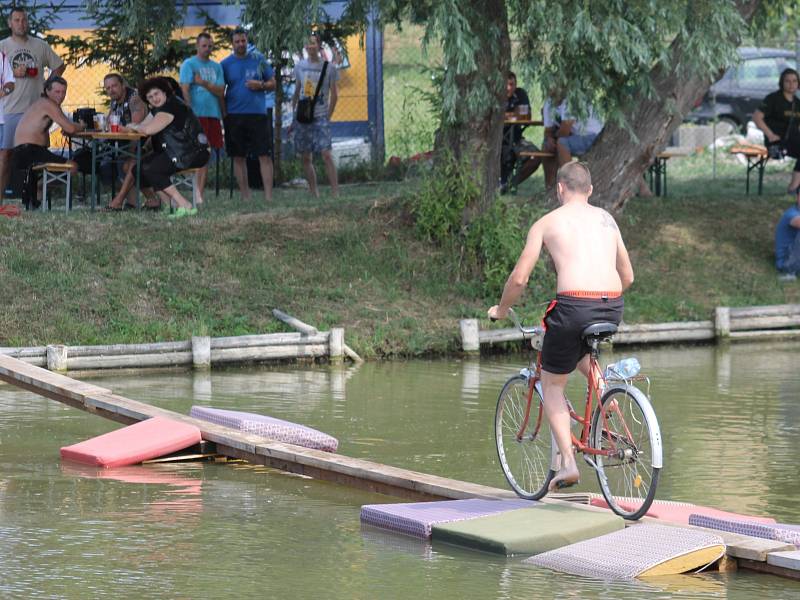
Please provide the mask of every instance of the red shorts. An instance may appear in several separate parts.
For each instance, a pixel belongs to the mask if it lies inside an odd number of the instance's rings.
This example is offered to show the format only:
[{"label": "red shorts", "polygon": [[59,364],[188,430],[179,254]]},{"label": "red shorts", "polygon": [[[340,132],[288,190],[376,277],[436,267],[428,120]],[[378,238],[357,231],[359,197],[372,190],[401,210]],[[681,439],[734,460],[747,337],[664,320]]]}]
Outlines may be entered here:
[{"label": "red shorts", "polygon": [[218,149],[223,147],[223,137],[221,125],[221,121],[219,119],[211,117],[198,117],[204,132],[209,142],[210,147],[214,149]]}]

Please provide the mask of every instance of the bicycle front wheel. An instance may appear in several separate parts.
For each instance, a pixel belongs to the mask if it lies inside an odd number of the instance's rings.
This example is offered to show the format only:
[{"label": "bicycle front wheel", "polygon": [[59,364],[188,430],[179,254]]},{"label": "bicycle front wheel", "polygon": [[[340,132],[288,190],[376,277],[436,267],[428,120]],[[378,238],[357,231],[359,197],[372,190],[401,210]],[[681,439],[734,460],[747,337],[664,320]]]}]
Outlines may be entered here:
[{"label": "bicycle front wheel", "polygon": [[495,418],[495,436],[498,455],[505,477],[518,496],[535,501],[547,493],[548,485],[555,472],[552,468],[552,454],[553,442],[549,423],[545,414],[540,390],[533,385],[531,379],[519,375],[509,379],[503,388],[498,400]]},{"label": "bicycle front wheel", "polygon": [[661,434],[654,410],[646,396],[635,386],[620,383],[611,385],[604,393],[592,419],[591,446],[607,453],[593,456],[602,493],[611,509],[622,517],[632,520],[638,519],[646,513],[654,499],[662,462]]}]

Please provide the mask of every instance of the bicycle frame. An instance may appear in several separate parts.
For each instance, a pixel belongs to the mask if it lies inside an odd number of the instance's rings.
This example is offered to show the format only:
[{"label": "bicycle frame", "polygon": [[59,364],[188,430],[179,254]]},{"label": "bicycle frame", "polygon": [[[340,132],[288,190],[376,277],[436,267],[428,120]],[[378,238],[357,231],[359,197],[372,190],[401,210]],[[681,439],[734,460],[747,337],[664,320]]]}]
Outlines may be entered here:
[{"label": "bicycle frame", "polygon": [[[584,415],[579,415],[570,404],[569,411],[571,419],[582,426],[580,438],[578,438],[571,432],[572,443],[577,452],[593,455],[611,456],[618,454],[613,439],[610,435],[609,440],[612,447],[606,450],[595,449],[589,445],[589,440],[591,417],[594,407],[594,399],[596,395],[599,406],[601,393],[601,388],[605,388],[605,379],[599,365],[596,348],[593,348],[590,353],[589,372],[590,376],[588,379]],[[530,410],[536,382],[540,381],[541,365],[541,357],[539,353],[535,366],[530,376],[527,397],[526,410],[516,437],[518,441],[521,441],[530,419]],[[540,405],[534,430],[532,436],[538,435],[542,418],[547,418],[543,413],[543,406]],[[600,405],[601,415],[604,431],[608,431],[605,406]],[[622,421],[627,436],[631,435],[623,418]],[[622,417],[618,407],[614,405],[613,409]]]}]

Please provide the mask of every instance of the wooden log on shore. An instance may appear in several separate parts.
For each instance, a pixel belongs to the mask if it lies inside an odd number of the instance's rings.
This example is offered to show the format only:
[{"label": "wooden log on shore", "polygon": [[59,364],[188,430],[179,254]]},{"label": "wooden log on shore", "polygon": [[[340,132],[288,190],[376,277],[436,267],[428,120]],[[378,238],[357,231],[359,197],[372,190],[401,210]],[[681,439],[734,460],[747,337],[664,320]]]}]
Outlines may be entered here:
[{"label": "wooden log on shore", "polygon": [[776,329],[796,326],[800,326],[800,314],[792,315],[756,316],[731,318],[730,327],[731,331],[744,331],[758,329]]},{"label": "wooden log on shore", "polygon": [[773,305],[748,307],[730,308],[730,314],[732,319],[763,316],[800,315],[800,304],[785,304],[783,305]]},{"label": "wooden log on shore", "polygon": [[460,328],[462,343],[462,350],[467,353],[475,353],[480,351],[480,340],[479,323],[477,319],[462,319],[460,322]]},{"label": "wooden log on shore", "polygon": [[272,313],[275,317],[298,331],[307,335],[315,335],[319,332],[316,328],[301,321],[290,315],[278,309],[273,309]]},{"label": "wooden log on shore", "polygon": [[328,351],[331,362],[340,362],[343,360],[344,350],[344,328],[332,328],[330,334]]},{"label": "wooden log on shore", "polygon": [[302,344],[328,344],[329,332],[318,332],[317,334],[311,335],[299,333],[281,333],[212,338],[211,345],[212,350],[266,346],[295,345]]},{"label": "wooden log on shore", "polygon": [[211,364],[238,362],[257,361],[274,359],[305,358],[323,357],[328,355],[328,344],[297,344],[299,345],[268,346],[244,348],[211,349]]},{"label": "wooden log on shore", "polygon": [[183,352],[191,352],[192,348],[191,341],[180,341],[178,342],[165,342],[155,343],[133,344],[98,345],[90,346],[68,346],[68,357],[88,357],[113,356],[143,354],[151,354]]},{"label": "wooden log on shore", "polygon": [[344,354],[356,363],[360,364],[364,362],[364,360],[350,347],[346,344],[343,345]]},{"label": "wooden log on shore", "polygon": [[730,333],[730,341],[759,341],[793,339],[800,338],[800,329],[771,329],[767,330],[739,331]]},{"label": "wooden log on shore", "polygon": [[710,321],[696,321],[694,322],[684,322],[657,324],[627,325],[623,324],[613,338],[613,344],[656,343],[663,343],[683,341],[704,341],[716,339],[715,325]]},{"label": "wooden log on shore", "polygon": [[136,354],[104,356],[82,356],[74,357],[68,352],[66,363],[68,370],[84,370],[114,368],[143,368],[188,366],[193,364],[193,355],[190,349],[188,352],[178,352],[151,354]]}]

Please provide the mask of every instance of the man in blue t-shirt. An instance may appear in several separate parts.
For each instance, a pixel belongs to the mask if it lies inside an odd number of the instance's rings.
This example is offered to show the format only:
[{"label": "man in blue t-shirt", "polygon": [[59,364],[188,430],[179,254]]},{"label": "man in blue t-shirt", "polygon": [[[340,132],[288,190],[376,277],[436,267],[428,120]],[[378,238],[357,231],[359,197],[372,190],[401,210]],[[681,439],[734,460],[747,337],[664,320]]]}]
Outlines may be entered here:
[{"label": "man in blue t-shirt", "polygon": [[227,113],[224,119],[227,153],[233,158],[235,175],[243,200],[250,200],[250,189],[248,184],[246,159],[249,154],[258,157],[266,202],[272,199],[273,170],[272,159],[272,119],[267,114],[265,92],[275,89],[274,71],[264,56],[256,51],[249,51],[247,31],[238,27],[232,34],[233,54],[223,60],[221,64],[227,86],[225,97]]},{"label": "man in blue t-shirt", "polygon": [[[221,104],[224,100],[225,86],[224,76],[220,64],[210,59],[213,48],[213,40],[209,33],[203,32],[198,35],[196,42],[196,55],[185,60],[180,69],[179,81],[184,101],[198,117],[211,148],[218,149],[224,144],[221,124],[222,114]],[[195,199],[197,204],[202,204],[209,166],[205,164],[197,173],[194,189],[197,195]]]},{"label": "man in blue t-shirt", "polygon": [[796,279],[800,269],[800,232],[800,194],[798,194],[796,204],[784,212],[776,227],[775,238],[776,267],[780,273],[778,278],[783,281],[790,281]]}]

